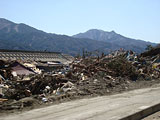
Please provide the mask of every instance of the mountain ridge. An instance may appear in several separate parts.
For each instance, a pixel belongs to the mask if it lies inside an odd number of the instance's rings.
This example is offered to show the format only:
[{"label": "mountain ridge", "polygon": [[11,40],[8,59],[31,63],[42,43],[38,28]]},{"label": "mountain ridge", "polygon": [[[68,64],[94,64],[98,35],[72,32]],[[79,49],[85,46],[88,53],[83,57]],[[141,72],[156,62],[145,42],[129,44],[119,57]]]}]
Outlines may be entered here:
[{"label": "mountain ridge", "polygon": [[[149,42],[137,39],[134,39],[126,37],[122,35],[118,34],[114,31],[109,32],[97,29],[91,29],[87,31],[86,32],[77,34],[72,36],[72,37],[77,38],[87,38],[99,41],[102,41],[107,42],[113,44],[117,44],[119,46],[128,50],[130,47],[131,51],[132,49],[134,50],[134,47],[138,47],[142,48],[142,51],[144,51],[147,45],[151,45],[155,46],[157,44]],[[141,51],[137,51],[135,50],[136,52],[140,52]]]},{"label": "mountain ridge", "polygon": [[[1,19],[0,17],[0,40],[1,44],[0,45],[0,49],[27,50],[45,51],[56,52],[61,52],[66,53],[72,55],[81,54],[83,50],[92,51],[98,50],[101,52],[109,53],[109,51],[118,49],[122,47],[124,47],[118,44],[114,44],[108,41],[99,41],[94,39],[86,38],[78,38],[72,37],[65,35],[58,35],[54,33],[47,33],[43,31],[30,26],[23,23],[18,24],[5,19]],[[141,52],[145,49],[138,46],[132,47],[134,46],[131,46],[131,50],[133,50],[137,52]],[[113,32],[112,30],[112,34],[115,34],[114,30]]]},{"label": "mountain ridge", "polygon": [[[100,33],[100,34],[104,34],[102,35],[106,34],[110,35],[107,37],[112,37],[113,35],[116,36],[123,37],[128,39],[132,39],[133,41],[133,38],[127,37],[124,36],[115,32],[114,30],[110,31],[110,32],[99,29],[91,29],[87,30],[87,31],[82,33],[82,32],[72,36],[72,37],[79,38],[88,38],[97,40],[102,41],[107,41],[99,38],[99,39],[94,38],[94,36],[89,36],[89,34],[93,34],[93,32],[96,32],[97,35],[98,34]],[[148,43],[154,43],[152,42],[146,41],[138,39],[134,39],[134,40],[147,42]]]}]

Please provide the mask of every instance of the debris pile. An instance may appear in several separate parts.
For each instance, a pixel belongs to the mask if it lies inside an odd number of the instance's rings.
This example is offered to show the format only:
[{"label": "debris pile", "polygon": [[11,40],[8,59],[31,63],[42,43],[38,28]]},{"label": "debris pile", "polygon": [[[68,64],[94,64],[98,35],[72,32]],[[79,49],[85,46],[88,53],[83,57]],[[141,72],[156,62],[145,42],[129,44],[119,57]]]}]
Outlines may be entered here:
[{"label": "debris pile", "polygon": [[[51,63],[43,66],[43,72],[36,68],[36,61],[33,66],[31,63],[23,64],[19,62],[11,61],[0,61],[0,106],[1,110],[20,109],[27,106],[31,106],[34,104],[39,104],[51,102],[59,100],[67,97],[71,98],[75,96],[84,96],[88,95],[90,96],[99,95],[103,95],[111,93],[114,91],[118,92],[130,89],[129,88],[129,83],[144,80],[160,79],[160,53],[152,52],[144,53],[138,56],[134,52],[130,51],[119,50],[105,56],[106,55],[96,57],[92,56],[86,58],[82,58],[76,59],[68,65],[63,65],[59,63]],[[56,65],[56,69],[52,68]],[[48,65],[51,64],[52,66]],[[29,66],[30,68],[26,67]]]},{"label": "debris pile", "polygon": [[158,47],[153,48],[149,51],[147,51],[143,53],[140,55],[141,59],[142,62],[143,60],[143,63],[146,69],[141,71],[145,72],[143,73],[149,74],[147,75],[157,79],[158,78],[160,77],[160,46],[156,46]]}]

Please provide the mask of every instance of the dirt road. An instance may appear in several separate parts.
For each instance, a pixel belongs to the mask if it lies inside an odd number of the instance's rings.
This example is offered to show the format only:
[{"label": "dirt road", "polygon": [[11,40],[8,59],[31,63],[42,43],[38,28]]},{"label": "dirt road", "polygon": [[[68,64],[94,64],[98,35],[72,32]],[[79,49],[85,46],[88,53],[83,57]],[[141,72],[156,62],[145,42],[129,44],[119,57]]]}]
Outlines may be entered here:
[{"label": "dirt road", "polygon": [[155,104],[160,103],[160,94],[159,96],[160,90],[160,85],[156,86],[158,87],[152,88],[148,88],[136,90],[131,91],[120,94],[115,95],[98,97],[94,98],[86,99],[82,99],[68,102],[59,104],[58,105],[54,105],[47,107],[33,110],[19,114],[4,116],[0,116],[0,120],[116,120],[129,115],[135,112],[139,111]]}]

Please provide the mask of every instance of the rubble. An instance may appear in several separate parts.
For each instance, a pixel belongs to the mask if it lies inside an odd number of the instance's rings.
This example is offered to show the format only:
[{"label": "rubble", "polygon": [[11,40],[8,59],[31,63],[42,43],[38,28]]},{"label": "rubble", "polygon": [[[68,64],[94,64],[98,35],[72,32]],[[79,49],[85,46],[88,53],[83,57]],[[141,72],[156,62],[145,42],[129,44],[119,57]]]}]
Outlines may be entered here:
[{"label": "rubble", "polygon": [[[113,91],[121,91],[128,90],[131,83],[142,80],[160,79],[160,53],[154,52],[154,51],[138,55],[131,51],[125,51],[122,49],[114,52],[108,55],[99,56],[97,57],[93,56],[82,58],[75,59],[72,63],[66,65],[56,62],[42,62],[38,61],[30,62],[8,61],[0,61],[0,96],[1,94],[0,102],[0,106],[1,110],[19,109],[23,109],[23,107],[31,106],[36,103],[39,104],[44,104],[58,100],[62,98],[68,97],[72,98],[74,96],[82,96],[91,95],[89,96],[98,95],[103,95],[111,93]],[[24,69],[17,73],[17,65]],[[45,68],[41,72],[40,68]],[[22,72],[27,74],[21,74]],[[16,64],[16,70],[15,67],[15,62]],[[154,50],[157,51],[158,48]],[[16,72],[14,74],[13,70]]]}]

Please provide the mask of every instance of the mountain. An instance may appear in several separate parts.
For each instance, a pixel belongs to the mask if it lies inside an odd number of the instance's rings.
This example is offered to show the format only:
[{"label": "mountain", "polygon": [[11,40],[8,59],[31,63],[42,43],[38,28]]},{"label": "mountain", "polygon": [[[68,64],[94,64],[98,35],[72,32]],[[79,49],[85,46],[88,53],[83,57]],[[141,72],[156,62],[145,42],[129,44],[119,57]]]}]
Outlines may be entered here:
[{"label": "mountain", "polygon": [[[94,51],[96,50],[107,53],[111,50],[115,50],[120,48],[123,46],[121,45],[112,43],[111,41],[104,41],[106,40],[101,41],[94,38],[80,38],[72,37],[65,35],[59,35],[45,32],[34,28],[25,24],[20,23],[20,24],[15,23],[10,21],[3,18],[0,18],[0,49],[8,49],[19,50],[44,51],[57,52],[61,52],[72,55],[75,55],[79,53],[82,53],[83,49],[87,50],[88,51]],[[141,44],[141,47],[132,45],[130,48],[139,52],[142,52],[146,46],[147,45],[143,46]],[[99,36],[97,33],[97,37]]]},{"label": "mountain", "polygon": [[139,40],[128,38],[116,33],[115,31],[108,32],[101,30],[95,29],[91,29],[86,32],[77,34],[72,37],[77,38],[87,38],[99,41],[101,41],[116,45],[128,50],[130,50],[130,49],[139,53],[145,50],[146,46],[149,45],[155,46],[157,44],[149,42],[148,42],[141,40]]},{"label": "mountain", "polygon": [[61,52],[73,55],[75,55],[79,53],[82,53],[83,49],[87,50],[88,51],[92,51],[97,50],[102,51],[106,53],[110,51],[112,49],[119,48],[119,46],[110,44],[110,43],[96,41],[96,40],[87,39],[83,39],[75,38],[64,35],[60,35],[48,33],[41,31],[27,25],[23,24],[17,24],[15,23],[2,18],[0,18],[0,49],[4,49],[23,50],[36,50],[40,51]]}]

